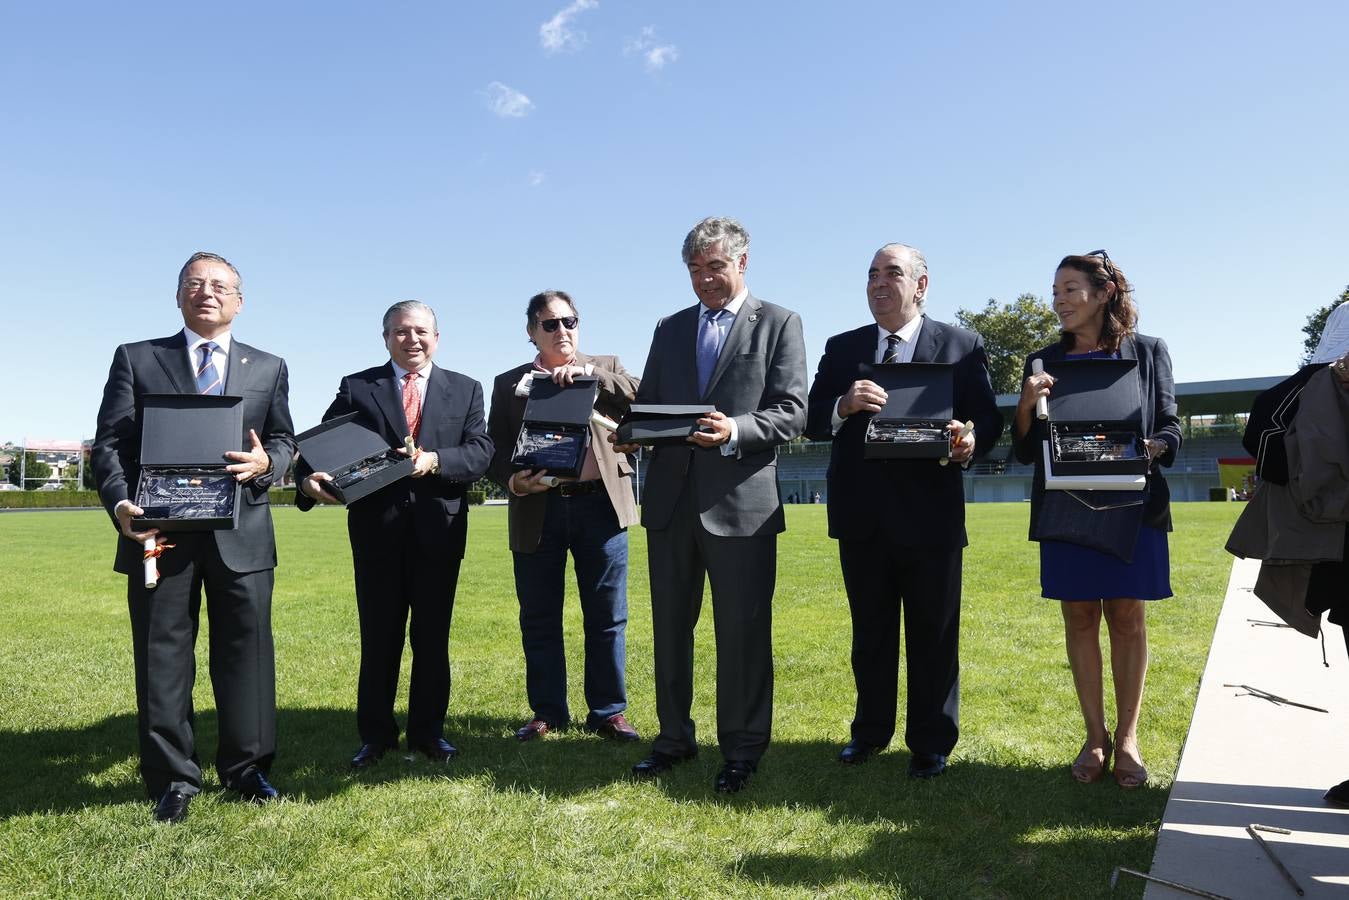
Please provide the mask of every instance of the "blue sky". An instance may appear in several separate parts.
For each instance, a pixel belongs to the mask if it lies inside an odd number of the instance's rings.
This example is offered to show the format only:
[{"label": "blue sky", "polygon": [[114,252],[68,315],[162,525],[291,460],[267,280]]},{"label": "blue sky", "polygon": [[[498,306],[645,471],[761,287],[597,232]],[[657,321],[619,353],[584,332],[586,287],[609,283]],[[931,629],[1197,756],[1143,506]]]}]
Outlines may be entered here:
[{"label": "blue sky", "polygon": [[735,215],[751,230],[750,289],[803,315],[811,370],[828,336],[867,322],[864,274],[875,247],[896,239],[925,249],[932,278],[927,312],[939,319],[1029,290],[1045,297],[1060,256],[1105,247],[1136,284],[1142,331],[1167,338],[1180,381],[1288,373],[1297,365],[1305,317],[1349,284],[1347,6],[1336,3],[1081,4],[506,1],[494,3],[3,4],[0,17],[0,439],[89,437],[115,344],[168,334],[182,326],[172,299],[177,268],[197,248],[223,253],[243,271],[246,298],[235,336],[288,359],[297,429],[316,423],[343,374],[385,361],[379,318],[390,302],[417,297],[438,310],[442,333],[437,362],[483,381],[530,357],[522,312],[529,295],[547,287],[571,291],[582,313],[581,349],[618,355],[639,373],[656,319],[695,301],[678,254],[683,235],[703,215]]}]

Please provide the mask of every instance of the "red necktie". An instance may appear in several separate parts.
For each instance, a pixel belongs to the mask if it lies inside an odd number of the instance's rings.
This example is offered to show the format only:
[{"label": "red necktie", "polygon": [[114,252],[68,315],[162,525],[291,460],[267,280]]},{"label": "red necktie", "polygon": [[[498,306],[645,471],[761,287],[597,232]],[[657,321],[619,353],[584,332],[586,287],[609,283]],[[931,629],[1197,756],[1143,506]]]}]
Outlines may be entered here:
[{"label": "red necktie", "polygon": [[404,384],[402,388],[402,398],[404,412],[410,435],[416,440],[419,432],[421,409],[421,402],[416,383],[417,373],[409,373],[404,376]]}]

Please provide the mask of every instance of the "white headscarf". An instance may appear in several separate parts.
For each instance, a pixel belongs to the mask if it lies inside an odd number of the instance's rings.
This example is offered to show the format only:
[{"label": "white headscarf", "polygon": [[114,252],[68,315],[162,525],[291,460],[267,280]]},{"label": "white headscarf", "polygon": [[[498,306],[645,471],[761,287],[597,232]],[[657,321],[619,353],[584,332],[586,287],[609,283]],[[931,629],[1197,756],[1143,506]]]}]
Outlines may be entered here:
[{"label": "white headscarf", "polygon": [[1349,350],[1349,301],[1345,301],[1332,310],[1328,317],[1319,342],[1310,360],[1310,364],[1325,364],[1333,362]]}]

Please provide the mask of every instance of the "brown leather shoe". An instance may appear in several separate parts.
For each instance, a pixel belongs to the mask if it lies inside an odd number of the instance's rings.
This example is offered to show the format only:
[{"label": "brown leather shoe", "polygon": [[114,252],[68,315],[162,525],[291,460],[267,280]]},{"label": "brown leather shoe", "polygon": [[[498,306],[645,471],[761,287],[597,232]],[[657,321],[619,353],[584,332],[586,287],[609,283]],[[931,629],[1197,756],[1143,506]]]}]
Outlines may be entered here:
[{"label": "brown leather shoe", "polygon": [[635,742],[640,740],[640,735],[636,730],[626,719],[622,713],[618,713],[607,718],[602,725],[595,729],[596,734],[607,739],[622,742]]},{"label": "brown leather shoe", "polygon": [[544,720],[538,718],[534,718],[516,731],[515,735],[517,739],[523,742],[532,740],[536,738],[544,736],[552,730],[549,724]]}]

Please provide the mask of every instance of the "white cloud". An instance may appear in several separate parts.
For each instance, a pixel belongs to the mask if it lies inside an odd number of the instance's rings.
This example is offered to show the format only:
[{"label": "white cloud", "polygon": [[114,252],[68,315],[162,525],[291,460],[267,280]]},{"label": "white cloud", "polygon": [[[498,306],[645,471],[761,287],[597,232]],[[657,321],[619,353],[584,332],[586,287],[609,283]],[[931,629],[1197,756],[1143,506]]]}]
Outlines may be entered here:
[{"label": "white cloud", "polygon": [[539,187],[545,180],[545,173],[537,170],[531,170],[528,174],[529,183],[531,187]]},{"label": "white cloud", "polygon": [[645,26],[638,37],[626,39],[624,47],[624,55],[638,54],[643,57],[646,69],[650,72],[657,71],[678,60],[679,54],[677,47],[672,44],[659,44],[653,26]]},{"label": "white cloud", "polygon": [[580,12],[598,7],[598,0],[575,0],[540,26],[539,31],[541,47],[550,52],[558,52],[564,50],[577,50],[587,41],[585,31],[576,30],[569,26],[571,22]]},{"label": "white cloud", "polygon": [[503,118],[518,118],[527,115],[534,107],[533,102],[524,94],[500,82],[493,81],[481,92],[486,101],[487,107],[496,115]]}]

